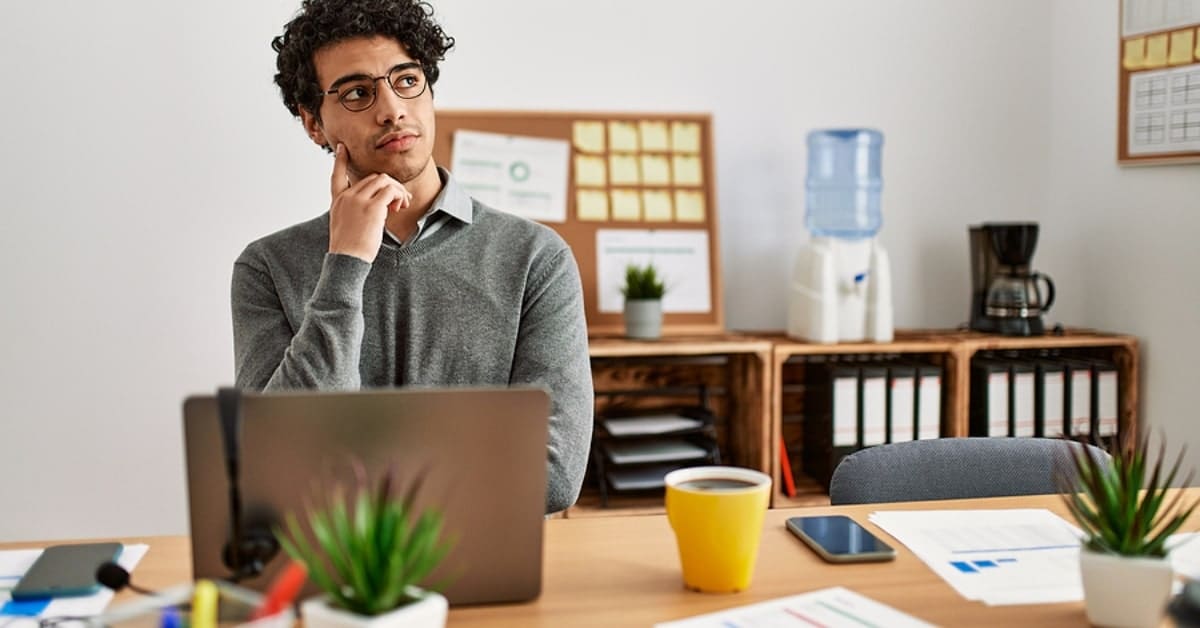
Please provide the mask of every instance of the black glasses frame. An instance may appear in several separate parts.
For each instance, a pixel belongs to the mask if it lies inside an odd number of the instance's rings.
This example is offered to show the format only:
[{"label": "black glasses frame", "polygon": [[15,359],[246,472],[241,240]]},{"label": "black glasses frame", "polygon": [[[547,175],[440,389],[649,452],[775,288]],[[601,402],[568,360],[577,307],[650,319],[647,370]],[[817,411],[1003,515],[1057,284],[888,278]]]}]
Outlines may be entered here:
[{"label": "black glasses frame", "polygon": [[[322,92],[322,96],[335,95],[342,106],[350,112],[359,112],[368,110],[375,104],[378,94],[377,82],[383,78],[397,97],[407,100],[418,98],[428,89],[429,82],[420,64],[415,62],[408,62],[393,67],[386,74],[378,76],[356,75],[345,77],[336,81],[329,89]],[[413,96],[402,95],[391,78],[398,73],[402,73],[413,69],[420,70],[422,82],[421,90]],[[350,104],[345,99],[345,95],[349,93],[350,89],[339,91],[339,89],[344,83],[369,79],[371,85],[369,89],[369,96],[363,100],[366,104],[356,108],[358,103]]]}]

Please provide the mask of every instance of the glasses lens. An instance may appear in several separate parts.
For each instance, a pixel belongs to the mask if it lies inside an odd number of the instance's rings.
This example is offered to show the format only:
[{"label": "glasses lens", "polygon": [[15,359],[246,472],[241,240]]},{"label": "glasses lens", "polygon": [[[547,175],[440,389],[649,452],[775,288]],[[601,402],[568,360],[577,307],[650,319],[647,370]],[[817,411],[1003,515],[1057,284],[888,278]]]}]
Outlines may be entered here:
[{"label": "glasses lens", "polygon": [[395,68],[389,75],[388,80],[396,94],[402,98],[409,99],[416,98],[422,94],[426,86],[426,80],[423,71],[420,67],[410,67]]},{"label": "glasses lens", "polygon": [[338,98],[342,105],[347,109],[355,112],[364,110],[370,107],[373,103],[375,96],[374,84],[369,82],[364,82],[360,83],[352,83],[345,86],[338,92]]}]

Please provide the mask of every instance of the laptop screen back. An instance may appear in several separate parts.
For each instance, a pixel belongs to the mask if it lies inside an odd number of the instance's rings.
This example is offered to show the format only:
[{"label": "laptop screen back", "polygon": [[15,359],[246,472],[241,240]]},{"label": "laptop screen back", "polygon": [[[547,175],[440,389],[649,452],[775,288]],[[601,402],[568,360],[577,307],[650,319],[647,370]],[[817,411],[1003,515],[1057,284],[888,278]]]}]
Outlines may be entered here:
[{"label": "laptop screen back", "polygon": [[[424,472],[415,507],[441,509],[445,515],[443,536],[453,540],[453,548],[426,583],[449,582],[442,591],[453,605],[528,600],[540,594],[546,481],[549,398],[543,390],[513,389],[422,389],[323,393],[243,394],[241,403],[240,478],[243,535],[271,530],[291,511],[304,521],[304,503],[323,502],[334,484],[356,487],[355,460],[365,466],[367,477],[376,479],[390,468],[400,495]],[[184,405],[184,426],[194,577],[227,578],[231,573],[221,556],[231,538],[229,485],[216,397],[187,398]],[[241,584],[263,591],[288,557],[281,550],[260,576]]]}]

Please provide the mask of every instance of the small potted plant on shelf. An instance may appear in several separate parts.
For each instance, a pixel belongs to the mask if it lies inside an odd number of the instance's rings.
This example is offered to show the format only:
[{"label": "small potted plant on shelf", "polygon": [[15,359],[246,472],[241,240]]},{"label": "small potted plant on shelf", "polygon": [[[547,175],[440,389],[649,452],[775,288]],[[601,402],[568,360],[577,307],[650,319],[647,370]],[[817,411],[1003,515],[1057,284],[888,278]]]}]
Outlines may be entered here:
[{"label": "small potted plant on shelf", "polygon": [[[1059,473],[1059,482],[1067,508],[1084,533],[1080,562],[1087,618],[1092,624],[1104,626],[1158,626],[1170,596],[1174,572],[1167,555],[1167,541],[1195,511],[1200,500],[1185,503],[1183,493],[1169,493],[1183,460],[1186,447],[1182,448],[1169,471],[1164,473],[1165,441],[1151,463],[1148,437],[1120,443],[1108,461],[1100,460],[1073,443],[1067,473]],[[1190,485],[1193,474],[1189,474],[1182,484]]]},{"label": "small potted plant on shelf", "polygon": [[282,546],[291,557],[305,565],[312,580],[325,594],[302,602],[301,613],[305,626],[310,628],[404,626],[445,627],[448,605],[445,596],[418,586],[445,556],[451,547],[442,538],[443,517],[439,511],[428,509],[418,513],[413,504],[419,481],[402,497],[394,496],[391,472],[383,474],[375,486],[370,486],[360,464],[356,469],[359,484],[348,497],[342,485],[335,485],[320,505],[309,505],[306,509],[310,535],[306,533],[295,513],[287,513],[285,528],[275,530]]},{"label": "small potted plant on shelf", "polygon": [[630,264],[626,268],[624,286],[620,289],[624,297],[624,318],[627,336],[631,338],[644,339],[655,339],[661,337],[662,317],[662,298],[665,292],[665,286],[652,263],[641,266]]}]

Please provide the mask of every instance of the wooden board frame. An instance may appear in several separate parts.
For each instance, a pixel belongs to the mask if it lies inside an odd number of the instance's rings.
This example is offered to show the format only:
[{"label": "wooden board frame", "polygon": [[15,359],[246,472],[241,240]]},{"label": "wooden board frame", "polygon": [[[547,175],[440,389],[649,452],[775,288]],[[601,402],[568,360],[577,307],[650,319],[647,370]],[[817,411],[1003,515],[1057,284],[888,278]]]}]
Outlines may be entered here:
[{"label": "wooden board frame", "polygon": [[[1200,51],[1200,19],[1190,24],[1181,24],[1162,29],[1139,31],[1129,35],[1125,34],[1125,22],[1127,6],[1132,0],[1120,0],[1118,18],[1118,84],[1117,162],[1122,165],[1150,165],[1192,163],[1200,162],[1200,150],[1173,152],[1161,152],[1145,154],[1131,154],[1129,148],[1129,106],[1131,79],[1133,75],[1143,72],[1193,68],[1200,72],[1200,52],[1194,53],[1190,64],[1179,64],[1131,70],[1127,68],[1125,63],[1126,47],[1130,41],[1144,41],[1151,37],[1170,37],[1170,33],[1191,29],[1195,33],[1192,45],[1196,51]],[[1170,97],[1170,86],[1167,86],[1167,97]]]},{"label": "wooden board frame", "polygon": [[[483,111],[445,109],[436,112],[435,163],[450,169],[455,131],[466,130],[572,141],[575,122],[675,122],[693,122],[700,126],[701,185],[697,189],[704,196],[704,221],[631,221],[623,220],[591,221],[578,219],[576,203],[575,155],[579,154],[572,144],[567,195],[567,220],[561,223],[549,222],[544,223],[559,233],[573,250],[581,275],[589,334],[620,333],[624,331],[623,314],[600,311],[597,282],[596,237],[599,229],[685,229],[706,231],[708,241],[710,310],[702,313],[665,313],[662,332],[667,335],[724,332],[722,281],[721,282],[712,123],[711,115],[694,113]],[[611,190],[612,185],[600,189]]]}]

